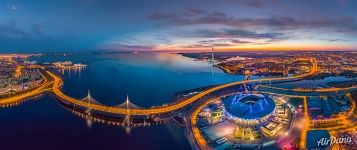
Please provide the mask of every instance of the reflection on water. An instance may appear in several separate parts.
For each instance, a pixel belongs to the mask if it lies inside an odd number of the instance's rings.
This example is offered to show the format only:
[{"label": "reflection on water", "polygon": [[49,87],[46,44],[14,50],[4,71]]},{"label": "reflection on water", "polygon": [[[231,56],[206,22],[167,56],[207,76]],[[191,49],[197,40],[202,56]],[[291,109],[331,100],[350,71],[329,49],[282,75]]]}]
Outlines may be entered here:
[{"label": "reflection on water", "polygon": [[27,149],[48,150],[79,149],[94,150],[103,149],[107,150],[128,149],[190,149],[189,144],[185,138],[182,128],[171,127],[174,125],[169,125],[154,126],[143,128],[135,128],[127,135],[125,129],[117,126],[111,126],[98,123],[93,123],[91,128],[87,127],[86,121],[72,114],[68,111],[60,107],[53,97],[48,96],[44,96],[36,100],[28,101],[19,106],[0,109],[1,122],[0,126],[2,130],[0,138],[1,142],[1,149]]},{"label": "reflection on water", "polygon": [[[51,56],[35,57],[31,59],[41,62],[49,62],[70,60],[75,63],[82,63],[90,65],[85,69],[81,70],[64,70],[63,75],[65,84],[63,88],[65,93],[74,97],[81,98],[85,97],[88,89],[91,90],[92,96],[102,103],[109,105],[114,105],[123,103],[127,94],[131,97],[131,101],[140,106],[144,107],[148,107],[172,102],[172,96],[179,91],[215,84],[225,83],[244,79],[240,76],[228,75],[223,73],[219,70],[215,70],[216,74],[212,76],[210,63],[200,62],[174,54],[156,54],[158,53],[134,54],[124,53],[122,54],[100,55],[81,55]],[[183,129],[178,127],[174,124],[169,124],[159,125],[142,128],[135,128],[130,130],[130,135],[124,128],[116,126],[112,126],[86,120],[72,114],[61,106],[52,96],[44,96],[35,101],[29,101],[15,107],[0,109],[0,116],[2,119],[0,126],[3,130],[0,139],[2,144],[1,148],[6,149],[27,149],[30,147],[34,149],[50,149],[54,150],[71,149],[172,149],[190,149],[190,145],[185,137]]]},{"label": "reflection on water", "polygon": [[228,75],[217,69],[215,69],[216,74],[212,75],[211,69],[211,64],[204,62],[191,59],[177,54],[161,53],[122,53],[118,54],[86,55],[53,56],[40,57],[36,60],[40,62],[53,61],[60,61],[69,60],[75,63],[81,63],[88,64],[88,67],[75,75],[72,71],[68,72],[66,71],[63,76],[65,84],[63,89],[65,93],[74,97],[81,98],[85,96],[88,89],[92,92],[93,97],[102,103],[108,105],[115,105],[124,102],[126,94],[130,96],[132,102],[142,107],[149,107],[155,105],[160,105],[172,102],[173,95],[177,92],[184,90],[205,86],[225,83],[242,80],[243,76],[232,75]]}]

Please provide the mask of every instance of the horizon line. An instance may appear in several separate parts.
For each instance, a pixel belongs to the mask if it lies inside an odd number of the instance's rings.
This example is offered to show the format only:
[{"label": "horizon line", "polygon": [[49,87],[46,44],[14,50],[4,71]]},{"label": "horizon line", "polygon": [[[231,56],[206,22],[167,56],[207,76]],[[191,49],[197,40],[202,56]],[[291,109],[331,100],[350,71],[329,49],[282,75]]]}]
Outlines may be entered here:
[{"label": "horizon line", "polygon": [[[165,53],[198,53],[202,52],[203,53],[210,52],[213,50],[135,50],[108,50],[102,50],[99,49],[95,50],[89,50],[69,51],[63,51],[65,50],[54,52],[35,52],[31,53],[25,52],[0,52],[0,55],[5,54],[9,55],[12,54],[66,54],[70,53],[74,54],[87,53],[112,53],[116,52],[129,53],[141,53],[146,52]],[[232,52],[357,52],[357,49],[343,50],[327,50],[329,49],[321,50],[266,50],[260,49],[262,50],[218,50],[214,52],[218,53],[223,52],[223,53]]]}]

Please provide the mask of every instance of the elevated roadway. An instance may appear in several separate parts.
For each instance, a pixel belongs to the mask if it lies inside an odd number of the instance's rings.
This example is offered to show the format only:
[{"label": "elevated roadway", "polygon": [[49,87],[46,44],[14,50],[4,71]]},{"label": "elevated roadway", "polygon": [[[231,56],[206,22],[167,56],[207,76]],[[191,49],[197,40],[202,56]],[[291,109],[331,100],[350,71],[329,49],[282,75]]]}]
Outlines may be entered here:
[{"label": "elevated roadway", "polygon": [[49,79],[47,75],[42,74],[44,81],[40,86],[36,87],[35,88],[20,92],[12,96],[6,97],[0,99],[0,106],[6,106],[14,104],[19,103],[27,98],[36,96],[45,92],[51,89],[52,89],[53,80]]},{"label": "elevated roadway", "polygon": [[[306,60],[311,62],[312,66],[309,73],[302,75],[291,77],[268,78],[251,80],[247,81],[241,81],[220,85],[211,88],[201,92],[189,98],[173,104],[169,105],[143,109],[130,109],[130,115],[134,116],[137,115],[149,115],[162,114],[172,112],[178,110],[195,102],[199,100],[203,97],[211,93],[225,88],[242,84],[247,83],[256,83],[264,81],[270,81],[268,82],[276,81],[294,79],[299,79],[316,73],[318,69],[317,63],[315,58],[305,58],[301,60]],[[72,104],[90,109],[108,113],[117,114],[121,114],[125,115],[129,113],[127,109],[119,108],[97,104],[92,104],[88,105],[88,103],[68,96],[62,92],[60,88],[63,84],[63,81],[58,76],[48,71],[46,72],[54,79],[54,83],[52,89],[55,94],[62,100]]]}]

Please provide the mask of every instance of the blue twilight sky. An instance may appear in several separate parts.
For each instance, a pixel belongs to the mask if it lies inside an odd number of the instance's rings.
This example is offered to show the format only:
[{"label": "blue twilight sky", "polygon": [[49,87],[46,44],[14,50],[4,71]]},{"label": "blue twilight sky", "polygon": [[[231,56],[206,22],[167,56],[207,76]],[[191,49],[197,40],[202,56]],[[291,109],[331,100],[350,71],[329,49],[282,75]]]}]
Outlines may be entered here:
[{"label": "blue twilight sky", "polygon": [[163,51],[167,50],[176,51],[206,50],[212,45],[218,50],[226,51],[243,50],[357,50],[357,1],[339,0],[239,0],[101,0],[0,0],[0,52],[43,52],[105,50],[128,50],[137,51],[150,50]]}]

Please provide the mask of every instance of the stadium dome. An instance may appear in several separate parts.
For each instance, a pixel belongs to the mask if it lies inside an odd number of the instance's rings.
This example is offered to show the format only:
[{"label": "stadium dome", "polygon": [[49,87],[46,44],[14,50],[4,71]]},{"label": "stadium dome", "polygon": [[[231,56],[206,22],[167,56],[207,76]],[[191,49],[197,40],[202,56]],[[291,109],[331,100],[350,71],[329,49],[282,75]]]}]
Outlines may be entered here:
[{"label": "stadium dome", "polygon": [[223,100],[224,102],[225,114],[226,118],[227,118],[237,123],[256,124],[266,121],[275,111],[275,103],[272,99],[267,96],[266,96],[259,94],[239,94],[231,96]]}]

